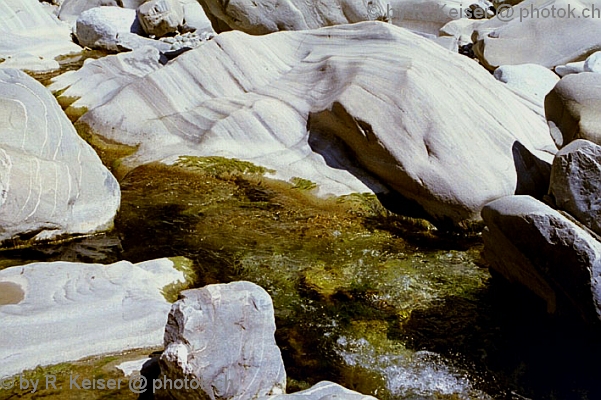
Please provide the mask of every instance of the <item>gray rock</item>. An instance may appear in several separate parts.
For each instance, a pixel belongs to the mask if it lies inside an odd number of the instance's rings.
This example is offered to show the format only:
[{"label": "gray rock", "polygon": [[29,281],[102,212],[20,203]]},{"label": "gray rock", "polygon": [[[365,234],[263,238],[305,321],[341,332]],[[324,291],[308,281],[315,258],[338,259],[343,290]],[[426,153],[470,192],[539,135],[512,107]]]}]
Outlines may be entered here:
[{"label": "gray rock", "polygon": [[308,389],[290,394],[282,394],[263,398],[260,400],[335,400],[376,400],[374,397],[366,395],[350,390],[332,382],[326,381],[321,381]]},{"label": "gray rock", "polygon": [[601,145],[601,74],[588,72],[575,74],[571,74],[563,77],[545,99],[545,114],[554,137],[559,138],[561,147],[576,139],[585,139]]},{"label": "gray rock", "polygon": [[136,11],[134,10],[117,7],[97,7],[84,11],[77,19],[75,29],[75,34],[80,44],[87,47],[112,51],[128,51],[148,45],[155,47],[160,51],[169,51],[169,46],[159,41],[154,40],[142,37],[137,33],[142,33],[142,29],[139,24],[136,17]]},{"label": "gray rock", "polygon": [[23,236],[38,239],[51,239],[66,234],[86,234],[110,228],[120,202],[120,190],[117,181],[103,165],[95,152],[77,133],[49,91],[36,81],[18,70],[0,69],[0,120],[5,122],[0,125],[0,241]]},{"label": "gray rock", "polygon": [[529,196],[508,196],[489,203],[483,209],[482,214],[486,227],[483,234],[484,244],[484,255],[490,266],[510,281],[520,283],[528,288],[546,302],[548,312],[571,312],[596,325],[601,319],[601,244],[585,230],[555,210]]},{"label": "gray rock", "polygon": [[[601,19],[591,17],[591,4],[582,1],[562,0],[552,0],[544,3],[539,0],[526,0],[508,10],[504,10],[495,17],[478,27],[474,33],[474,53],[486,67],[492,70],[501,65],[534,63],[549,68],[575,61],[581,61],[594,51],[601,49]],[[564,18],[550,17],[551,7],[563,11]],[[575,17],[566,17],[568,8]],[[549,14],[540,13],[544,8]],[[539,10],[538,14],[531,10]],[[589,18],[583,17],[589,14]]]},{"label": "gray rock", "polygon": [[585,61],[584,66],[583,65],[584,72],[590,72],[601,73],[601,52],[597,51],[589,56]]},{"label": "gray rock", "polygon": [[137,8],[137,16],[144,31],[148,34],[158,37],[162,37],[168,34],[177,32],[184,22],[184,12],[179,0],[148,0]]},{"label": "gray rock", "polygon": [[557,153],[553,162],[549,192],[554,198],[555,204],[558,208],[569,213],[590,229],[601,235],[601,146],[585,140],[577,140],[572,142]]},{"label": "gray rock", "polygon": [[285,393],[286,376],[281,355],[274,338],[275,324],[272,300],[262,288],[252,283],[243,281],[225,284],[209,285],[203,288],[183,291],[170,312],[164,338],[165,350],[160,359],[161,372],[169,379],[186,379],[200,382],[200,389],[169,391],[173,399],[235,399],[244,400]]}]

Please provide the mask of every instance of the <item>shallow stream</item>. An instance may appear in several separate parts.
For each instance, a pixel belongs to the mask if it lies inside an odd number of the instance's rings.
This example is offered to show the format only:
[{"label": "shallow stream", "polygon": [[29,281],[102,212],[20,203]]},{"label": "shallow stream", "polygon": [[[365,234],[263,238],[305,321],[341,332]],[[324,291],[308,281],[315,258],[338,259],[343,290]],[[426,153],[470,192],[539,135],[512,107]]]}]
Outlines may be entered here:
[{"label": "shallow stream", "polygon": [[[481,242],[479,234],[468,236],[441,233],[425,221],[400,217],[387,211],[373,195],[356,194],[339,198],[319,199],[312,195],[313,183],[300,179],[287,183],[266,179],[264,170],[249,164],[215,157],[205,158],[184,157],[174,166],[154,164],[137,168],[122,180],[122,205],[113,232],[66,243],[0,252],[0,268],[29,262],[57,260],[109,263],[124,259],[135,262],[161,257],[184,256],[193,260],[197,277],[193,286],[247,279],[264,287],[274,300],[277,329],[276,339],[282,350],[289,379],[288,392],[303,389],[325,378],[381,399],[600,399],[601,395],[598,342],[575,322],[547,317],[543,302],[493,276],[480,258]],[[65,398],[56,392],[48,397]]]}]

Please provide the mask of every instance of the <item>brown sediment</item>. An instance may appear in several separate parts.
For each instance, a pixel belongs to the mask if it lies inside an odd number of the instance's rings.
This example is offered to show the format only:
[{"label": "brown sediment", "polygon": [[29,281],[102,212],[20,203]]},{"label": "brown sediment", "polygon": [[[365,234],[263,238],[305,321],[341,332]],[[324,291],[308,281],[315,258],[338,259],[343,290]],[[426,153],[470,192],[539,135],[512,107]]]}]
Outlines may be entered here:
[{"label": "brown sediment", "polygon": [[13,304],[17,304],[21,302],[24,298],[24,293],[20,285],[16,284],[12,282],[0,282],[0,306],[4,305]]}]

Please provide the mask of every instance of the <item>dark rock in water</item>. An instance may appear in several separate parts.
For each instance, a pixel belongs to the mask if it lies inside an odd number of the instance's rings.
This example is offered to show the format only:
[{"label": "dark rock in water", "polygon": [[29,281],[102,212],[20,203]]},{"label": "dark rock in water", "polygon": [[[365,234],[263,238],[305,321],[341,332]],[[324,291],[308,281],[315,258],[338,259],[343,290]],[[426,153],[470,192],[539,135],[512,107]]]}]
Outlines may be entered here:
[{"label": "dark rock in water", "polygon": [[585,321],[596,324],[601,320],[601,244],[588,232],[557,211],[529,196],[509,196],[494,201],[485,206],[482,212],[482,216],[487,226],[483,235],[485,246],[484,254],[491,267],[510,281],[522,284],[546,301],[548,311],[577,312]]}]

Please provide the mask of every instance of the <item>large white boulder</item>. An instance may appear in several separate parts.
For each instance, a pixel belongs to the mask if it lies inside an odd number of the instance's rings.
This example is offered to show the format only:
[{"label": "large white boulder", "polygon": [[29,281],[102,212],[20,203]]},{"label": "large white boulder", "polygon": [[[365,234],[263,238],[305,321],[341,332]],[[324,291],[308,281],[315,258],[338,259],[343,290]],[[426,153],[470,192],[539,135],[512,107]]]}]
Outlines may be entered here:
[{"label": "large white boulder", "polygon": [[184,10],[179,0],[149,0],[138,7],[136,14],[142,27],[147,34],[159,37],[178,32],[183,25],[184,19]]},{"label": "large white boulder", "polygon": [[63,23],[46,11],[42,5],[36,0],[0,0],[0,64],[0,68],[16,68],[35,71],[51,71],[59,68],[57,57],[80,52],[82,49],[71,40],[69,25]]},{"label": "large white boulder", "polygon": [[174,262],[169,259],[159,259],[135,264],[124,261],[109,265],[60,262],[36,263],[0,270],[0,292],[9,287],[13,295],[0,304],[0,331],[2,338],[0,349],[0,362],[3,375],[9,376],[37,366],[67,362],[98,354],[112,353],[144,347],[159,347],[162,343],[164,329],[171,305],[164,297],[162,291],[165,286],[185,282],[184,273],[174,268]]},{"label": "large white boulder", "polygon": [[474,53],[487,68],[492,69],[502,65],[535,63],[550,68],[571,62],[584,60],[590,53],[601,49],[601,19],[593,15],[591,3],[601,10],[601,3],[595,4],[590,2],[577,0],[554,0],[545,2],[538,0],[525,0],[512,8],[500,10],[497,16],[477,28],[474,34]]},{"label": "large white boulder", "polygon": [[395,26],[377,21],[301,32],[282,32],[258,37],[236,32],[223,33],[200,48],[185,53],[172,62],[125,87],[108,102],[89,111],[79,120],[101,137],[139,148],[123,165],[133,167],[147,162],[185,155],[215,155],[245,159],[276,170],[279,178],[304,177],[320,184],[321,194],[365,190],[367,185],[378,191],[366,174],[371,174],[437,220],[457,222],[477,220],[481,206],[496,198],[513,193],[546,193],[551,160],[556,149],[545,123],[502,84],[471,60],[445,50],[434,43]]},{"label": "large white boulder", "polygon": [[120,203],[120,190],[117,181],[103,165],[95,152],[77,133],[49,91],[31,77],[17,70],[0,69],[0,120],[4,121],[0,126],[0,241],[18,238],[50,239],[69,234],[87,234],[110,227]]}]

